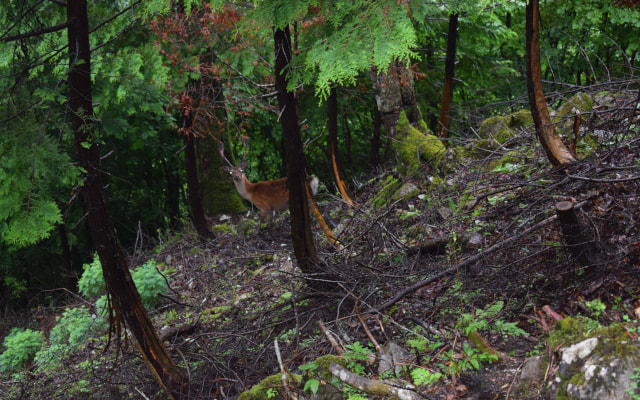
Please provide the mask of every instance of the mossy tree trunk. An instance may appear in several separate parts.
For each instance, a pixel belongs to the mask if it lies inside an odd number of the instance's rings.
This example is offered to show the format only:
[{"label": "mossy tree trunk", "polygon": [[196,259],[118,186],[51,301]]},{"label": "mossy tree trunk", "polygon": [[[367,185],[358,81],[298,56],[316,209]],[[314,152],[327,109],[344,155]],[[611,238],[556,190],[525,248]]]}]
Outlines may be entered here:
[{"label": "mossy tree trunk", "polygon": [[385,135],[390,138],[396,138],[396,127],[401,110],[404,111],[410,123],[417,124],[422,118],[416,102],[414,79],[405,62],[396,60],[389,67],[386,73],[379,75],[377,69],[371,68],[371,77],[373,88],[376,93],[376,100],[377,104],[385,131]]},{"label": "mossy tree trunk", "polygon": [[[195,144],[196,155],[198,163],[198,179],[200,186],[201,200],[204,214],[210,217],[225,212],[237,212],[246,210],[241,198],[230,180],[223,172],[220,167],[224,162],[218,150],[220,141],[225,141],[226,137],[225,133],[227,121],[224,96],[220,80],[215,76],[202,75],[196,92],[199,114],[207,116],[206,121],[202,125],[202,130],[196,139]],[[201,63],[205,65],[212,65],[215,60],[215,54],[209,49],[202,58]]]},{"label": "mossy tree trunk", "polygon": [[564,165],[576,161],[576,159],[562,141],[560,137],[556,132],[549,115],[542,85],[542,76],[540,60],[539,29],[540,22],[539,5],[538,0],[529,0],[526,9],[526,56],[527,86],[531,111],[537,135],[551,163],[554,167]]},{"label": "mossy tree trunk", "polygon": [[275,84],[277,92],[277,97],[281,113],[280,118],[286,155],[287,172],[291,218],[291,232],[295,256],[302,272],[307,274],[311,273],[316,262],[316,254],[315,245],[311,230],[308,203],[306,192],[306,168],[301,135],[294,92],[288,90],[288,80],[287,75],[289,67],[289,62],[292,58],[291,43],[291,38],[289,26],[274,29],[275,59]]},{"label": "mossy tree trunk", "polygon": [[101,176],[100,157],[97,144],[93,135],[96,129],[93,109],[91,79],[91,53],[89,39],[87,0],[67,0],[67,14],[69,25],[67,30],[70,61],[69,73],[67,81],[69,87],[68,100],[79,163],[85,171],[82,193],[87,213],[87,219],[91,236],[102,265],[103,273],[110,300],[111,326],[118,339],[122,333],[120,321],[124,321],[134,338],[147,364],[161,386],[167,390],[167,394],[175,398],[182,398],[184,389],[188,382],[166,351],[159,339],[151,321],[142,304],[140,296],[131,277],[124,253],[119,242],[107,208]]}]

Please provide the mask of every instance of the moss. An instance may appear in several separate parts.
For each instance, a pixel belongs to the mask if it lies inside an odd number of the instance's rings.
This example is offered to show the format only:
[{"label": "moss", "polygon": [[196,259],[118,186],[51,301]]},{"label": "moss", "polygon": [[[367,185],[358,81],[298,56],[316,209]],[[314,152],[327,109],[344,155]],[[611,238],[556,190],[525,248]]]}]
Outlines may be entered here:
[{"label": "moss", "polygon": [[530,111],[526,110],[521,110],[505,116],[495,116],[485,119],[482,123],[478,133],[481,138],[477,147],[492,150],[498,148],[500,144],[504,144],[519,134],[519,128],[526,128],[533,125],[533,120]]},{"label": "moss", "polygon": [[429,133],[424,122],[418,125],[424,132],[412,126],[409,122],[403,110],[399,116],[397,127],[397,140],[393,141],[393,146],[397,153],[398,159],[398,169],[403,176],[408,176],[416,172],[420,167],[421,163],[426,162],[436,163],[444,154],[446,149],[442,142],[435,136]]},{"label": "moss", "polygon": [[388,203],[392,196],[400,185],[400,180],[392,175],[389,175],[384,182],[383,187],[379,192],[372,200],[372,207],[377,209],[384,207]]},{"label": "moss", "polygon": [[510,120],[509,125],[510,128],[525,128],[529,126],[533,125],[533,119],[530,110],[520,110],[510,115],[509,116]]},{"label": "moss", "polygon": [[580,111],[581,115],[592,111],[594,104],[594,99],[586,93],[580,92],[573,96],[559,107],[555,116],[551,119],[556,125],[559,134],[566,136],[573,137],[574,133],[573,133],[576,111]]},{"label": "moss", "polygon": [[214,181],[202,186],[202,198],[203,208],[206,214],[210,216],[225,212],[243,212],[247,210],[242,198],[238,195],[236,190],[231,182],[223,181]]},{"label": "moss", "polygon": [[242,393],[238,398],[238,400],[267,400],[277,398],[282,398],[282,381],[280,375],[276,374],[268,377],[264,379],[250,389]]},{"label": "moss", "polygon": [[332,375],[329,371],[329,367],[331,363],[335,363],[344,367],[346,367],[346,361],[342,358],[338,356],[332,355],[326,355],[316,358],[315,363],[319,365],[319,369],[322,379],[326,381],[330,381],[332,379]]},{"label": "moss", "polygon": [[228,224],[226,223],[218,225],[216,225],[212,226],[211,229],[213,232],[225,233],[234,232],[233,228]]},{"label": "moss", "polygon": [[392,194],[391,199],[393,201],[403,200],[407,200],[415,196],[419,193],[419,188],[414,184],[409,182],[405,182]]}]

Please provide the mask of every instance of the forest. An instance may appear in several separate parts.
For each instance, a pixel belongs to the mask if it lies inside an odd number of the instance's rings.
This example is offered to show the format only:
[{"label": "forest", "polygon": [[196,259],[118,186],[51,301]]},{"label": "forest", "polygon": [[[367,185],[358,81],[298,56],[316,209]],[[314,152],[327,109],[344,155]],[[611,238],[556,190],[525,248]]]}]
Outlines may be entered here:
[{"label": "forest", "polygon": [[0,11],[0,399],[21,399],[640,399],[640,77],[640,2],[636,0],[363,0],[305,1],[137,0],[3,0]]}]

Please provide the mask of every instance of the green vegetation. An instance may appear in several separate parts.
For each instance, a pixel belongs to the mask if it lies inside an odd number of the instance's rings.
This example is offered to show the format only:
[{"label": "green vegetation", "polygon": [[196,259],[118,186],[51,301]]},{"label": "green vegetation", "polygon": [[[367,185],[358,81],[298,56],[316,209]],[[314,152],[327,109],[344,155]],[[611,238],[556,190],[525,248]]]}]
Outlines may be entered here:
[{"label": "green vegetation", "polygon": [[9,334],[4,338],[3,345],[4,350],[0,356],[0,372],[16,372],[25,366],[31,361],[36,354],[44,346],[44,337],[42,333],[27,329],[13,328]]}]

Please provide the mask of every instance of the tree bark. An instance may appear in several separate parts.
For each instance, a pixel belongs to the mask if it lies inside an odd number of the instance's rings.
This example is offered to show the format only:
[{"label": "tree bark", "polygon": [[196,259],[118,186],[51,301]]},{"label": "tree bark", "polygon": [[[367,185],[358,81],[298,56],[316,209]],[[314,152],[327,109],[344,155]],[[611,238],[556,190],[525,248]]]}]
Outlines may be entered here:
[{"label": "tree bark", "polygon": [[85,171],[83,193],[90,233],[102,265],[103,273],[110,300],[110,314],[116,318],[110,318],[112,331],[120,338],[121,331],[120,321],[124,320],[133,336],[146,362],[159,383],[175,398],[182,398],[181,393],[187,381],[168,354],[159,340],[150,319],[143,308],[140,297],[131,277],[126,260],[107,210],[100,173],[100,159],[98,149],[93,137],[94,127],[91,86],[91,63],[88,25],[87,0],[67,0],[67,15],[70,25],[67,31],[70,54],[70,69],[68,77],[69,91],[68,95],[69,105],[72,115],[72,124],[79,162]]},{"label": "tree bark", "polygon": [[371,68],[371,78],[373,87],[376,93],[376,100],[377,104],[385,130],[385,135],[390,138],[396,137],[396,127],[400,112],[404,110],[410,123],[414,124],[421,120],[421,116],[417,104],[415,96],[415,87],[413,77],[403,62],[395,61],[389,67],[387,73],[379,75],[377,69]]},{"label": "tree bark", "polygon": [[[213,233],[209,230],[204,211],[202,205],[202,201],[200,187],[198,179],[195,144],[195,139],[189,135],[184,135],[184,141],[185,145],[184,150],[186,178],[192,221],[200,239],[205,240],[213,237]],[[186,117],[189,121],[191,117],[187,116]]]},{"label": "tree bark", "polygon": [[438,138],[446,138],[448,134],[451,100],[452,102],[455,61],[456,57],[456,48],[458,21],[458,13],[450,14],[449,20],[449,24],[447,46],[447,51],[445,61],[445,73],[442,98],[438,128]]},{"label": "tree bark", "polygon": [[348,204],[353,205],[354,203],[353,196],[344,181],[344,175],[339,158],[337,133],[338,129],[337,122],[337,92],[334,86],[330,92],[327,103],[328,107],[328,136],[332,167],[336,183],[343,198]]},{"label": "tree bark", "polygon": [[280,117],[287,162],[287,183],[289,190],[289,198],[291,217],[291,232],[295,256],[303,273],[311,273],[316,262],[316,253],[314,240],[311,231],[308,204],[306,193],[306,167],[294,93],[287,89],[288,83],[287,75],[290,61],[292,57],[290,31],[288,27],[274,29],[275,57],[275,83],[280,111]]},{"label": "tree bark", "polygon": [[380,165],[379,156],[381,146],[380,133],[382,122],[379,110],[378,111],[377,106],[374,111],[373,126],[373,135],[371,139],[370,161],[371,167],[376,167]]},{"label": "tree bark", "polygon": [[554,167],[568,164],[577,160],[564,144],[552,125],[547,106],[542,85],[542,76],[540,60],[539,31],[540,20],[538,0],[529,0],[526,9],[526,56],[527,86],[532,116],[536,130],[537,135],[551,163]]},{"label": "tree bark", "polygon": [[580,265],[587,266],[594,264],[594,258],[591,250],[593,243],[585,238],[582,227],[578,221],[573,202],[567,201],[556,202],[556,211],[563,235],[569,251]]},{"label": "tree bark", "polygon": [[[193,121],[197,128],[198,134],[195,138],[198,180],[200,188],[200,195],[203,212],[207,217],[229,212],[241,212],[246,210],[241,199],[230,180],[220,167],[224,163],[218,149],[219,143],[224,141],[224,133],[227,122],[226,109],[222,85],[219,77],[214,75],[210,71],[201,74],[200,81],[194,82],[193,87],[194,102],[197,106],[198,121]],[[217,57],[212,48],[208,50],[200,58],[201,71],[212,70]]]}]

